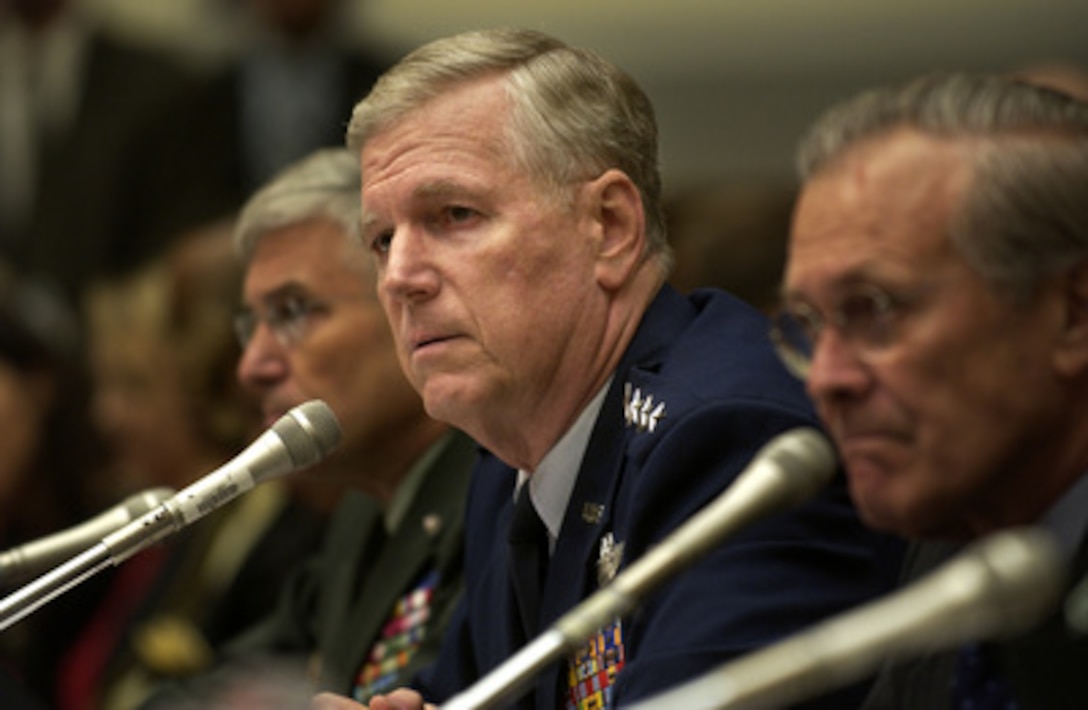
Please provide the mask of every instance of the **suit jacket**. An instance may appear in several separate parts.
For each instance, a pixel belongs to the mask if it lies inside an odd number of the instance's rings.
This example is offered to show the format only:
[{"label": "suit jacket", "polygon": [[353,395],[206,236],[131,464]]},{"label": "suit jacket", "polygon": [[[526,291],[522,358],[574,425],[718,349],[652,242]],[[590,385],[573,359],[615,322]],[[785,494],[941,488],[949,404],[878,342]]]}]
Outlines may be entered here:
[{"label": "suit jacket", "polygon": [[[701,291],[684,298],[667,285],[655,298],[618,367],[591,435],[544,584],[540,623],[542,629],[597,589],[601,540],[623,544],[622,564],[635,560],[727,487],[768,439],[790,428],[817,424],[801,385],[784,371],[769,345],[766,320],[751,307],[719,291]],[[647,697],[893,587],[903,549],[898,541],[870,532],[859,523],[840,479],[808,505],[752,525],[648,597],[637,612],[622,621],[625,664],[614,680],[613,700],[621,703]],[[506,532],[511,516],[515,472],[493,456],[485,454],[477,468],[469,495],[466,552],[466,596],[437,664],[417,678],[417,686],[430,701],[442,701],[490,671],[519,649],[512,619],[517,618],[508,577]],[[567,670],[563,662],[541,672],[532,691],[533,708],[563,707]],[[665,406],[653,429],[624,419],[624,390]],[[841,710],[861,702],[857,688],[827,699],[827,706]]]},{"label": "suit jacket", "polygon": [[50,280],[75,298],[90,280],[134,267],[166,245],[168,228],[155,208],[169,203],[169,195],[151,195],[156,189],[168,192],[180,185],[172,180],[174,173],[160,159],[161,136],[184,132],[178,117],[164,113],[171,102],[187,91],[191,77],[155,52],[122,43],[100,31],[90,35],[86,71],[78,107],[69,131],[42,146],[38,167],[38,187],[28,232],[15,236],[16,243],[6,255],[18,266]]},{"label": "suit jacket", "polygon": [[[863,706],[863,710],[947,710],[951,703],[951,690],[957,657],[955,652],[930,652],[911,658],[885,662],[876,677],[870,694]],[[901,584],[906,585],[918,579],[948,561],[963,548],[963,544],[939,542],[912,543],[904,560]]]},{"label": "suit jacket", "polygon": [[[247,130],[243,113],[244,90],[241,64],[236,62],[206,77],[176,103],[175,111],[187,129],[172,136],[163,136],[165,153],[171,170],[171,202],[157,205],[156,211],[167,214],[174,228],[198,226],[233,214],[253,192],[272,176],[252,174],[247,167],[245,135]],[[382,61],[364,56],[345,53],[339,56],[337,94],[331,113],[340,118],[318,128],[321,139],[309,149],[343,146],[345,127],[355,103],[363,98],[387,65]],[[156,188],[157,195],[168,191]]]},{"label": "suit jacket", "polygon": [[[1011,684],[1023,710],[1081,710],[1088,707],[1088,636],[1070,627],[1066,622],[1063,606],[1059,605],[1041,624],[1029,632],[1008,642],[1002,649]],[[1070,583],[1073,587],[1088,574],[1088,540],[1083,540],[1071,567]]]},{"label": "suit jacket", "polygon": [[300,568],[283,594],[276,613],[230,646],[229,655],[250,657],[260,654],[317,654],[320,659],[320,688],[348,695],[351,691],[356,677],[398,598],[404,595],[424,572],[437,568],[441,578],[430,605],[430,615],[423,642],[404,671],[406,678],[435,657],[445,626],[461,594],[464,502],[470,473],[479,449],[465,434],[454,433],[426,473],[415,498],[394,536],[384,534],[381,509],[374,499],[352,492],[335,510],[321,553]]},{"label": "suit jacket", "polygon": [[[1063,606],[1059,606],[1031,631],[995,645],[999,667],[1021,710],[1084,710],[1088,705],[1088,637],[1073,630],[1065,622]],[[885,665],[877,677],[871,694],[864,706],[864,710],[943,710],[951,707],[951,690],[959,652],[958,648]],[[913,544],[905,566],[904,583],[918,579],[952,557],[963,546],[946,543],[924,542]],[[1088,540],[1084,540],[1071,566],[1070,586],[1088,574]]]}]

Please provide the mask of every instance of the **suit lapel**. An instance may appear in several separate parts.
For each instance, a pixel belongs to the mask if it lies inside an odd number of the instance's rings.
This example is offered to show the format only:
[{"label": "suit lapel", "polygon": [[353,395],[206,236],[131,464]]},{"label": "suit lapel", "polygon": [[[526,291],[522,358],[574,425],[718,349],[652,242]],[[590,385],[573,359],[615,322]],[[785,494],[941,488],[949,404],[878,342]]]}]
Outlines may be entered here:
[{"label": "suit lapel", "polygon": [[428,471],[398,531],[386,541],[373,563],[363,572],[361,585],[351,587],[358,590],[346,602],[330,647],[329,658],[341,659],[346,666],[338,671],[344,683],[329,686],[336,687],[350,684],[361,667],[398,599],[408,593],[424,572],[442,566],[442,553],[450,535],[460,538],[463,517],[464,481],[477,450],[473,442],[462,434],[455,434]]},{"label": "suit lapel", "polygon": [[[325,554],[329,556],[326,580],[318,610],[319,618],[319,638],[323,640],[337,639],[341,628],[357,595],[360,565],[370,566],[365,560],[374,555],[375,535],[382,535],[382,514],[380,506],[375,500],[360,493],[349,493],[344,505],[348,512],[337,511],[337,522],[344,522],[331,531]],[[336,650],[323,642],[321,652],[325,659],[337,658]]]},{"label": "suit lapel", "polygon": [[[597,571],[602,538],[616,529],[615,504],[628,458],[632,429],[626,428],[623,413],[625,384],[631,379],[655,371],[661,359],[692,318],[692,309],[685,299],[666,285],[655,299],[616,371],[586,450],[565,516],[562,529],[545,586],[542,607],[542,630],[598,589]],[[564,692],[568,663],[564,661],[542,674],[537,690],[537,707],[559,707],[557,693]]]},{"label": "suit lapel", "polygon": [[382,626],[389,618],[391,610],[398,599],[406,593],[410,585],[422,572],[426,562],[430,559],[432,547],[431,540],[418,525],[411,525],[407,520],[398,533],[389,539],[381,554],[367,573],[346,620],[341,620],[352,633],[339,635],[341,647],[335,650],[336,657],[356,659],[348,673],[355,673],[362,665],[375,639],[379,636]]}]

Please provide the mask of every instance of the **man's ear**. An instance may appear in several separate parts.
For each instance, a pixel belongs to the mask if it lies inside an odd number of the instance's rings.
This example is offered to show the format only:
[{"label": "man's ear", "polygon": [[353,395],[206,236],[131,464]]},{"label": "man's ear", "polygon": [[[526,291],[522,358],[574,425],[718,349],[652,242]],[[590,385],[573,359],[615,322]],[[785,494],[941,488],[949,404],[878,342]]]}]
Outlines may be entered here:
[{"label": "man's ear", "polygon": [[584,194],[587,199],[594,228],[596,266],[595,271],[598,282],[607,290],[616,290],[629,281],[643,259],[646,248],[645,219],[640,192],[630,178],[622,171],[610,169],[588,184]]},{"label": "man's ear", "polygon": [[1079,375],[1088,371],[1088,261],[1084,261],[1068,272],[1065,282],[1065,321],[1060,343],[1056,354],[1059,371],[1063,374],[1070,376]]}]

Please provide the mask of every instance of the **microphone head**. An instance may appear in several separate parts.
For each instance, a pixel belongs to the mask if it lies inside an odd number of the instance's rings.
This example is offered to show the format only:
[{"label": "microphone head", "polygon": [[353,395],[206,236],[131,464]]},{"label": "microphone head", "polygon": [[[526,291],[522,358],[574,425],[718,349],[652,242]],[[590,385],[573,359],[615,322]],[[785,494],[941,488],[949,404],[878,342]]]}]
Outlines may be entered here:
[{"label": "microphone head", "polygon": [[783,492],[790,496],[785,505],[798,505],[806,501],[831,481],[835,474],[837,466],[837,458],[832,446],[824,434],[812,427],[800,427],[785,432],[770,440],[756,455],[753,460],[765,460],[780,474]]},{"label": "microphone head", "polygon": [[314,399],[292,408],[273,425],[272,430],[282,441],[295,468],[303,468],[314,464],[326,457],[340,442],[342,432],[338,421],[331,409],[322,400]]},{"label": "microphone head", "polygon": [[[966,549],[961,557],[968,560],[975,559],[979,576],[973,583],[979,585],[978,605],[984,616],[989,616],[991,633],[997,636],[1007,636],[1026,631],[1056,606],[1066,580],[1068,570],[1066,560],[1052,534],[1042,528],[1027,527],[1008,529],[994,533]],[[973,587],[972,581],[965,578],[962,583],[965,588]]]}]

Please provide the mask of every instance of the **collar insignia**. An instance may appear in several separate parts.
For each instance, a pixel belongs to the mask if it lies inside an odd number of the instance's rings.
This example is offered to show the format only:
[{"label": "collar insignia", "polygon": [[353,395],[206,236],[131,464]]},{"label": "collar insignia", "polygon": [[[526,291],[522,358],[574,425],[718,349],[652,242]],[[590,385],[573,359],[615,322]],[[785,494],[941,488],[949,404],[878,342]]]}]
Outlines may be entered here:
[{"label": "collar insignia", "polygon": [[640,388],[633,388],[629,382],[624,384],[624,414],[626,425],[630,426],[634,425],[638,431],[647,431],[653,434],[660,419],[664,419],[666,406],[664,402],[655,403],[653,394],[648,394],[643,398]]},{"label": "collar insignia", "polygon": [[582,507],[581,516],[584,522],[591,525],[599,523],[603,517],[605,507],[603,504],[588,502],[584,502]]}]

